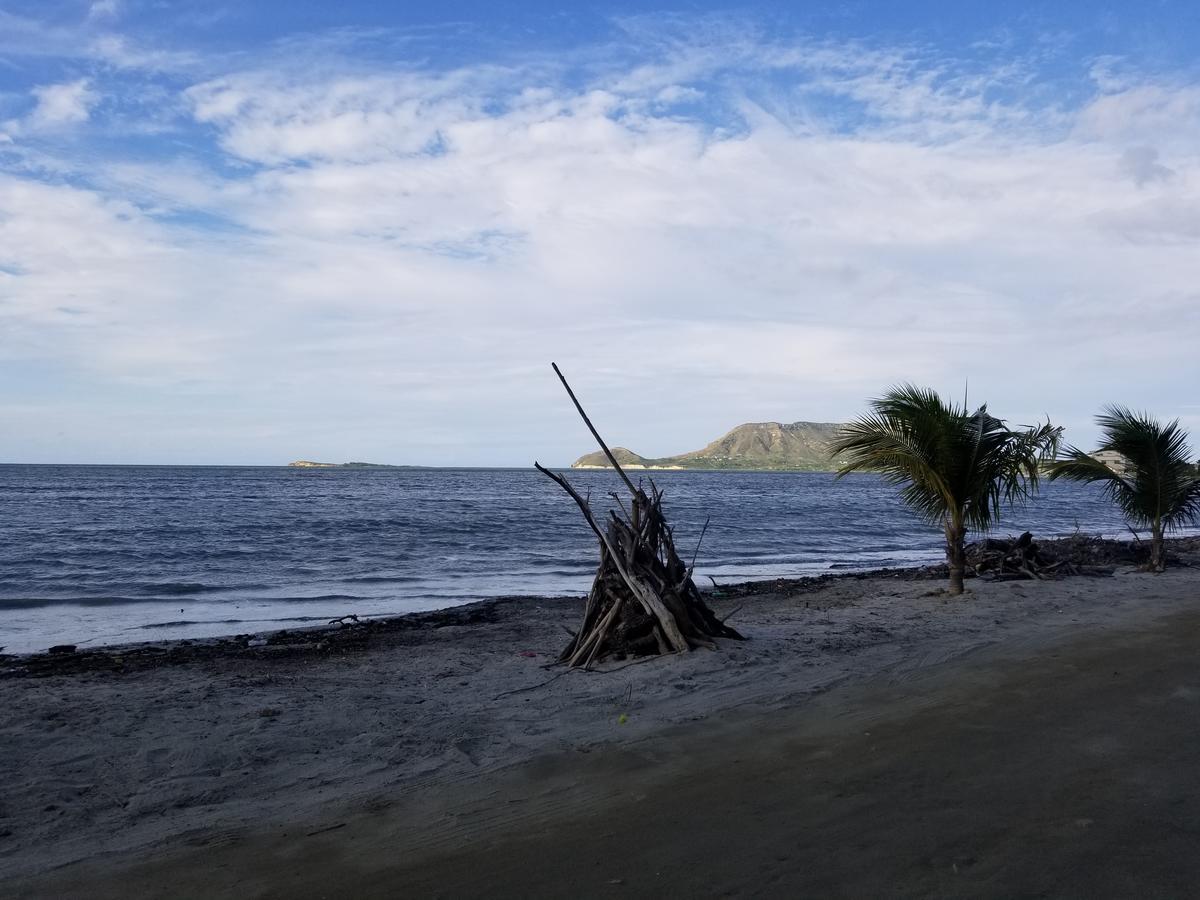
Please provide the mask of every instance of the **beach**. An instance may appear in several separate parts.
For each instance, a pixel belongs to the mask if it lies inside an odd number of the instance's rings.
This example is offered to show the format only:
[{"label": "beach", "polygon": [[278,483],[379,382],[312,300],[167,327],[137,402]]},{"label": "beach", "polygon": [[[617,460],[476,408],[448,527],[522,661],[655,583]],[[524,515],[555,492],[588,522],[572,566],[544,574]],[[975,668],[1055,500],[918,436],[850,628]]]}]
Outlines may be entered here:
[{"label": "beach", "polygon": [[0,900],[411,898],[1200,898],[1200,302],[1200,18],[1195,4],[807,2],[243,3],[0,0]]},{"label": "beach", "polygon": [[1196,861],[1179,849],[1195,843],[1200,686],[1194,662],[1200,627],[1200,570],[1180,567],[1154,577],[1123,567],[1115,575],[1032,582],[972,580],[964,598],[946,597],[940,581],[907,573],[793,582],[711,597],[711,605],[749,638],[704,651],[578,673],[550,667],[580,614],[580,600],[519,598],[466,607],[341,645],[314,637],[281,652],[240,645],[210,654],[170,647],[106,665],[32,676],[10,662],[0,685],[4,796],[0,804],[0,876],[13,896],[338,896],[353,883],[359,896],[781,895],[803,888],[829,895],[1045,892],[1060,895],[1129,894],[1114,873],[1158,879],[1144,895],[1170,896],[1200,875]]}]

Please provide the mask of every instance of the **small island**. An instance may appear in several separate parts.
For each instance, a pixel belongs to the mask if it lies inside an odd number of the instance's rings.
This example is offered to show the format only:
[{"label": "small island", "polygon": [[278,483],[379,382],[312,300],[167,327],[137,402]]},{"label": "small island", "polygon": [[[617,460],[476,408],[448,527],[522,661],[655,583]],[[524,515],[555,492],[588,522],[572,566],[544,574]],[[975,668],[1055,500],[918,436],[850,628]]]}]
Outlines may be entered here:
[{"label": "small island", "polygon": [[342,463],[331,463],[306,460],[297,460],[287,464],[288,467],[301,468],[310,468],[359,469],[398,469],[419,468],[414,466],[394,465],[355,461]]}]

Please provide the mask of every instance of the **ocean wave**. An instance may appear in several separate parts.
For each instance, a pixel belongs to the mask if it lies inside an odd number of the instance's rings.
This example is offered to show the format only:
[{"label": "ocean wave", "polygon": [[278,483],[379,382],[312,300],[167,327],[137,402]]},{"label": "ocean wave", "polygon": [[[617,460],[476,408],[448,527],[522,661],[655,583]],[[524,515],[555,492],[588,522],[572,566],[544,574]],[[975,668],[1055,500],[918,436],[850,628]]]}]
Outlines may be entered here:
[{"label": "ocean wave", "polygon": [[364,575],[362,576],[355,576],[345,577],[339,580],[349,583],[379,584],[394,583],[412,583],[420,580],[419,576],[411,575]]},{"label": "ocean wave", "polygon": [[[119,468],[2,466],[0,470],[0,503],[5,507],[4,540],[0,542],[0,611],[9,611],[10,632],[34,621],[90,622],[106,628],[104,606],[129,606],[111,619],[168,630],[211,627],[199,621],[210,615],[232,628],[254,609],[321,619],[319,604],[361,614],[364,608],[413,611],[493,596],[581,593],[587,589],[597,561],[596,539],[572,503],[534,471],[421,470],[386,479],[346,469],[336,478],[312,480],[285,468]],[[894,489],[868,476],[845,481],[785,474],[671,472],[667,508],[681,554],[690,559],[707,517],[712,519],[700,550],[698,572],[727,581],[921,564],[940,558],[940,536],[905,509]],[[1097,489],[1054,482],[1029,508],[1004,515],[994,533],[1018,534],[1027,529],[1039,538],[1082,530],[1128,537],[1120,516]],[[604,472],[572,474],[591,491],[598,515],[609,505],[606,491],[617,483]]]},{"label": "ocean wave", "polygon": [[[99,595],[93,596],[20,597],[0,598],[0,609],[26,609],[56,606],[82,606],[89,607],[119,605],[146,605],[180,603],[179,599],[156,596]],[[236,597],[236,602],[309,603],[335,601],[358,602],[379,599],[374,597],[343,593],[331,593],[316,595],[243,595]],[[235,598],[231,596],[220,600],[206,599],[202,602],[207,605],[216,602],[234,602]]]},{"label": "ocean wave", "polygon": [[168,595],[166,596],[199,594],[204,592],[219,589],[215,586],[196,582],[169,583],[148,583],[136,585],[135,589],[146,594],[155,596]]},{"label": "ocean wave", "polygon": [[149,623],[136,626],[136,630],[152,630],[170,628],[180,628],[192,626],[217,624],[224,625],[234,625],[241,624],[244,620],[233,618],[228,619],[204,620],[174,620],[170,621]]}]

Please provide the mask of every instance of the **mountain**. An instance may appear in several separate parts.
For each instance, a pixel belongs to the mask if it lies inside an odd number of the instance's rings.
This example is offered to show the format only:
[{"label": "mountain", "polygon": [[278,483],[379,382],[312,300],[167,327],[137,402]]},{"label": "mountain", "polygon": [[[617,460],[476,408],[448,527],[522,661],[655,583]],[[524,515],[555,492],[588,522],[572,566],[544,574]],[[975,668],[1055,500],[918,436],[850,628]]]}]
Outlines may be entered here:
[{"label": "mountain", "polygon": [[[839,425],[834,423],[797,422],[789,424],[767,422],[742,424],[700,450],[662,458],[646,458],[625,448],[614,448],[613,453],[622,468],[639,469],[698,469],[832,471],[836,468],[826,448]],[[610,465],[601,451],[582,456],[573,464],[572,468],[606,468]]]}]

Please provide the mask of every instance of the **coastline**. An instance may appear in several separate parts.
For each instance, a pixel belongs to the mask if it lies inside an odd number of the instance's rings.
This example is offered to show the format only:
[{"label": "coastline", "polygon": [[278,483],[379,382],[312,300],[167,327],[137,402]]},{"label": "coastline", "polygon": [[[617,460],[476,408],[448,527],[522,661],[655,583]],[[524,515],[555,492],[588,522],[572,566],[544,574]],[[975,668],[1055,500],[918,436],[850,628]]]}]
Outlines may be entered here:
[{"label": "coastline", "polygon": [[[1133,628],[1195,608],[1200,570],[1181,567],[1156,577],[1122,570],[1112,577],[1072,577],[1049,582],[973,580],[966,600],[947,600],[932,577],[843,575],[776,586],[757,586],[710,599],[719,615],[733,614],[747,641],[641,663],[613,663],[591,673],[548,670],[580,612],[578,603],[544,598],[512,598],[409,618],[358,641],[351,626],[344,645],[267,650],[268,645],[208,656],[138,655],[127,650],[121,666],[0,678],[1,729],[9,749],[0,765],[7,790],[0,812],[0,876],[36,879],[63,866],[126,865],[187,846],[219,846],[264,829],[319,830],[353,815],[423,803],[493,779],[528,760],[615,751],[684,725],[746,717],[769,721],[782,710],[799,709],[836,688],[877,680],[902,681],[991,650],[1034,656],[1049,644],[1118,628]],[[457,834],[444,813],[430,821],[425,854]]]},{"label": "coastline", "polygon": [[[122,672],[190,662],[240,658],[314,657],[367,650],[396,632],[493,622],[508,604],[579,604],[586,594],[550,595],[524,594],[485,598],[433,609],[393,614],[344,615],[327,622],[189,638],[165,638],[86,645],[81,635],[79,644],[65,644],[45,651],[5,653],[0,646],[0,679],[93,671]],[[944,563],[868,569],[836,569],[811,575],[755,579],[700,587],[707,601],[779,594],[806,594],[840,580],[893,579],[938,582],[947,576]],[[1138,542],[1104,537],[1083,536],[1096,545],[1095,558],[1083,561],[1103,567],[1134,566],[1142,551]],[[1200,566],[1200,534],[1168,538],[1166,545],[1176,563]],[[1054,537],[1038,543],[1053,553],[1068,545],[1075,537]]]},{"label": "coastline", "polygon": [[[8,472],[3,488],[13,500],[12,540],[4,549],[6,580],[0,587],[0,653],[25,654],[60,645],[94,646],[206,638],[307,627],[350,613],[381,618],[511,595],[582,595],[589,589],[595,565],[594,538],[571,505],[536,471],[521,470],[497,475],[431,473],[396,477],[342,472],[334,478],[283,467],[245,470]],[[670,490],[672,521],[683,544],[691,545],[711,517],[697,569],[703,587],[711,574],[723,583],[936,563],[943,556],[939,534],[916,521],[880,480],[867,476],[836,484],[826,475],[742,473],[736,476],[684,473]],[[1113,507],[1093,490],[1049,485],[1035,504],[991,533],[995,538],[1030,528],[1039,540],[1077,530],[1082,519],[1096,534],[1129,536]],[[446,507],[435,499],[450,491],[473,499],[458,512],[460,539],[444,540]],[[163,504],[116,515],[130,492],[160,497]],[[578,479],[598,493],[606,489],[610,473],[580,473]],[[17,502],[47,482],[54,484],[46,505]],[[82,491],[93,500],[82,506],[61,500]]]},{"label": "coastline", "polygon": [[[403,632],[494,623],[503,619],[508,607],[525,604],[581,607],[585,594],[568,595],[512,595],[470,601],[453,606],[393,615],[365,616],[346,615],[327,623],[198,638],[173,638],[88,646],[68,645],[30,653],[0,654],[0,679],[106,671],[118,674],[170,665],[240,659],[318,658],[336,654],[362,652],[387,646],[389,637]],[[939,565],[850,571],[836,571],[810,576],[756,580],[724,584],[701,592],[710,603],[785,593],[792,596],[814,592],[834,582],[885,579],[935,582],[945,577]]]}]

